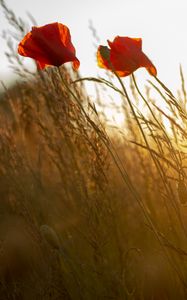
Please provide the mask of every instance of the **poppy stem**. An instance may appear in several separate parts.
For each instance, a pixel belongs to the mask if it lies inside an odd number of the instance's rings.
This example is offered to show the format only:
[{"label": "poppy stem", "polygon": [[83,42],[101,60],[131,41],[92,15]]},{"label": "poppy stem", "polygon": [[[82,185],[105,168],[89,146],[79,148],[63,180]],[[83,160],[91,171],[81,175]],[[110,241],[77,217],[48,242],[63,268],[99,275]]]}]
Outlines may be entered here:
[{"label": "poppy stem", "polygon": [[154,76],[155,80],[159,83],[166,92],[170,94],[169,95],[173,98],[175,98],[175,97],[169,88],[166,87],[166,86],[158,77]]},{"label": "poppy stem", "polygon": [[[98,129],[96,124],[91,120],[86,112],[83,107],[82,104],[77,97],[72,91],[67,84],[62,75],[59,68],[58,67],[59,74],[63,83],[66,88],[77,102],[80,108],[85,116],[87,120],[91,125],[98,133],[100,137],[104,143],[113,159],[116,164],[121,175],[128,187],[134,196],[142,211],[145,218],[149,224],[156,238],[161,246],[166,257],[171,266],[174,270],[178,276],[184,286],[186,287],[186,284],[182,276],[179,272],[177,268],[174,264],[167,251],[163,244],[162,239],[159,232],[153,222],[143,202],[141,197],[138,193],[134,187],[132,182],[125,168],[120,166],[120,160],[114,149],[114,154],[112,149],[110,149],[109,144],[113,147],[112,142],[111,142],[109,137],[108,136],[109,145],[107,142],[103,137],[103,136]],[[154,156],[151,150],[145,134],[142,128],[135,111],[128,94],[126,89],[121,79],[116,73],[117,72],[113,71],[121,85],[124,94],[130,107],[134,117],[137,123],[144,140],[147,148],[148,149],[157,169],[158,169],[159,172],[162,177],[161,171],[159,165],[159,163]],[[116,153],[117,157],[116,159],[115,155]]]},{"label": "poppy stem", "polygon": [[[178,276],[184,286],[186,287],[186,284],[183,278],[182,274],[180,274],[177,268],[173,262],[164,246],[161,238],[159,232],[156,227],[148,213],[146,208],[143,203],[141,199],[138,199],[138,202],[141,208],[143,209],[144,215],[149,223],[154,233],[156,238],[161,246],[166,257],[171,266],[174,270]],[[162,169],[160,169],[160,165],[156,158],[154,156],[152,152],[145,134],[139,121],[135,111],[128,94],[123,82],[116,72],[113,69],[113,71],[119,82],[121,86],[126,98],[131,110],[134,117],[145,142],[147,148],[161,177],[162,177]],[[165,185],[167,188],[166,184]]]},{"label": "poppy stem", "polygon": [[[180,161],[177,156],[176,152],[173,146],[167,133],[162,125],[155,116],[148,102],[139,89],[139,88],[135,79],[134,73],[133,75],[132,73],[133,82],[138,93],[143,100],[146,104],[153,118],[162,132],[169,146],[170,152],[172,156],[173,160],[176,164],[176,169],[179,174],[182,173],[184,177],[184,173],[181,167],[181,165]],[[180,211],[177,206],[175,197],[172,192],[170,186],[167,181],[164,175],[163,177],[162,174],[164,174],[164,170],[162,165],[160,164],[159,163],[160,171],[158,168],[158,173],[160,174],[161,178],[162,181],[166,190],[168,197],[171,197],[172,201],[172,204],[176,212],[176,213],[185,235],[187,236],[187,233],[182,220],[181,218]]]},{"label": "poppy stem", "polygon": [[167,133],[164,129],[162,125],[156,117],[155,114],[154,114],[152,109],[147,100],[143,95],[140,90],[137,84],[134,74],[132,72],[132,77],[134,85],[138,93],[142,99],[145,103],[149,110],[153,118],[157,124],[167,140],[170,147],[171,150],[172,148],[172,152],[171,153],[173,154],[174,158],[177,162],[177,166],[179,165],[180,167],[180,162],[179,162],[174,148],[173,147],[173,146]]},{"label": "poppy stem", "polygon": [[140,131],[142,135],[146,145],[148,149],[150,149],[149,144],[147,140],[146,136],[142,128],[138,118],[135,111],[132,103],[130,99],[126,89],[124,85],[124,84],[121,79],[115,71],[114,73],[116,76],[122,88],[124,94],[126,98],[131,110],[134,117],[136,121]]},{"label": "poppy stem", "polygon": [[[83,107],[81,102],[69,87],[63,77],[61,73],[59,67],[58,71],[63,84],[67,90],[72,96],[75,99],[84,115],[87,120],[93,128],[95,130],[96,130],[99,136],[108,150],[118,169],[124,181],[136,200],[142,211],[144,216],[153,232],[158,242],[163,249],[163,251],[168,261],[178,276],[184,286],[187,287],[185,282],[182,276],[174,264],[163,244],[162,239],[159,232],[153,222],[143,202],[141,197],[135,188],[130,177],[123,164],[121,166],[121,161],[113,146],[112,142],[106,133],[104,134],[90,118]],[[122,89],[130,107],[134,117],[137,123],[146,144],[146,146],[149,151],[154,162],[158,169],[157,161],[153,155],[146,137],[137,116],[130,99],[128,95],[127,91],[121,79],[114,70],[113,71],[121,85]]]}]

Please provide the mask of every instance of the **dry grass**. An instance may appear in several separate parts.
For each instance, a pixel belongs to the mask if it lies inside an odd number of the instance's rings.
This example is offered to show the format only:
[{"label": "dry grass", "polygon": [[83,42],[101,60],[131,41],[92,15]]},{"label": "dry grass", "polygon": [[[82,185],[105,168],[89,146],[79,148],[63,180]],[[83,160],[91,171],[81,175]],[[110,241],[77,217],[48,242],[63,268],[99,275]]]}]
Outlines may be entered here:
[{"label": "dry grass", "polygon": [[[5,91],[1,99],[0,108],[0,234],[0,299],[66,299],[71,300],[86,299],[113,299],[117,300],[132,299],[162,300],[167,299],[187,299],[187,197],[186,176],[187,103],[183,72],[181,68],[181,90],[176,98],[159,80],[150,82],[143,96],[133,75],[128,89],[124,88],[123,81],[114,86],[112,82],[101,79],[88,78],[116,91],[124,101],[122,108],[125,120],[125,129],[111,130],[88,97],[83,84],[78,75],[64,68],[51,68],[36,74],[29,74],[17,57],[12,57],[11,46],[9,56],[19,74],[26,76],[24,81]],[[9,20],[20,33],[24,34],[24,23],[16,19],[1,0]],[[150,89],[155,91],[154,98],[150,95]],[[157,98],[162,100],[165,106],[159,104]],[[144,108],[139,110],[143,102]]]}]

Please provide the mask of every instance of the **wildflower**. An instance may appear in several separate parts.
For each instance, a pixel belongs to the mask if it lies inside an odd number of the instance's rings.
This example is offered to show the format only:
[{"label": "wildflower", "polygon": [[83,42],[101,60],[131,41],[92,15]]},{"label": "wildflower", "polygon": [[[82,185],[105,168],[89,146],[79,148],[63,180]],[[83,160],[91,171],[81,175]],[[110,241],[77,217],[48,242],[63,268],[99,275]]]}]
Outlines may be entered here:
[{"label": "wildflower", "polygon": [[113,42],[108,41],[109,47],[100,45],[97,52],[97,56],[98,66],[116,72],[118,76],[122,77],[127,76],[134,72],[136,70],[141,67],[145,67],[151,76],[157,76],[157,71],[155,67],[148,57],[143,53],[142,48],[142,38],[133,38],[116,36]]},{"label": "wildflower", "polygon": [[61,65],[67,62],[73,62],[73,67],[76,71],[80,64],[79,60],[75,57],[75,49],[71,41],[71,36],[68,27],[62,24],[56,22],[39,27],[32,27],[32,30],[28,33],[25,36],[18,46],[18,52],[20,55],[32,58],[36,60],[38,68],[43,70],[47,66],[51,65],[59,67]]}]

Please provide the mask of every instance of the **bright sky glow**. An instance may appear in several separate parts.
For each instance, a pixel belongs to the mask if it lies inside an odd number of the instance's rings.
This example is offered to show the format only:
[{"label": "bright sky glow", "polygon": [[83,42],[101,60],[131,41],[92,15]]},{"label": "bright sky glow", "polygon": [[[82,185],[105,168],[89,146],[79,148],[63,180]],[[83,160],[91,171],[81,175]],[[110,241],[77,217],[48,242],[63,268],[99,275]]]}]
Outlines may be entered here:
[{"label": "bright sky glow", "polygon": [[[186,36],[187,20],[186,16],[187,8],[187,0],[159,0],[155,1],[145,0],[117,0],[113,1],[103,0],[102,1],[96,0],[55,0],[51,1],[41,0],[7,0],[7,4],[13,9],[18,16],[27,19],[26,12],[30,12],[35,18],[39,25],[57,21],[67,24],[71,30],[72,38],[77,50],[77,55],[81,62],[80,72],[87,76],[98,73],[98,69],[95,60],[95,56],[93,44],[93,37],[88,27],[89,19],[93,21],[102,44],[106,44],[107,39],[112,39],[117,35],[143,38],[143,50],[151,59],[157,67],[159,77],[165,82],[175,86],[178,81],[178,71],[179,63],[183,64],[184,73],[187,73],[187,40]],[[7,62],[3,53],[6,45],[0,48],[1,54],[0,59],[1,73],[8,72]],[[6,30],[7,26],[1,10],[0,15],[0,28]],[[135,73],[142,73],[142,69]],[[143,73],[147,72],[143,70]]]},{"label": "bright sky glow", "polygon": [[[141,37],[143,40],[143,50],[153,62],[157,68],[158,72],[158,77],[170,88],[174,91],[180,86],[179,71],[179,64],[181,63],[183,67],[184,75],[187,75],[187,39],[186,35],[187,21],[186,15],[187,9],[187,0],[181,0],[117,0],[113,1],[109,0],[54,0],[50,1],[42,0],[6,0],[7,5],[13,9],[16,15],[27,20],[26,12],[30,12],[34,17],[38,23],[38,25],[42,25],[56,21],[66,24],[70,29],[73,43],[77,50],[77,56],[81,62],[80,73],[84,76],[95,76],[98,74],[105,77],[105,71],[101,70],[97,67],[95,55],[96,50],[93,45],[94,41],[92,34],[89,28],[89,20],[92,20],[102,45],[106,45],[106,39],[112,40],[117,35],[135,37]],[[0,52],[0,80],[5,80],[10,77],[12,71],[8,68],[8,64],[4,53],[6,45],[0,40],[1,45]],[[137,78],[142,78],[142,82],[151,78],[145,69],[140,69],[135,72]],[[7,28],[7,23],[0,9],[0,27],[2,30]],[[25,63],[27,64],[30,59],[26,58]]]}]

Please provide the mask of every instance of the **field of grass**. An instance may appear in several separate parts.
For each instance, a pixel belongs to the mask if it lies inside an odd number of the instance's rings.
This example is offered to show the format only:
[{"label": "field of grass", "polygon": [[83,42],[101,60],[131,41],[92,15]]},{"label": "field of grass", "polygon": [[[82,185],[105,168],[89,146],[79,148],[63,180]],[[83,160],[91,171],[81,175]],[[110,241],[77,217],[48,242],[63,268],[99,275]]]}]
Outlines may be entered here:
[{"label": "field of grass", "polygon": [[[24,79],[8,89],[5,88],[0,100],[0,299],[21,300],[47,299],[82,300],[102,300],[106,299],[123,300],[128,299],[145,300],[187,299],[187,194],[186,177],[187,157],[186,153],[187,127],[187,99],[183,74],[181,68],[181,87],[176,96],[155,77],[141,90],[133,74],[130,78],[127,88],[119,78],[89,78],[98,88],[98,99],[90,100],[83,81],[78,74],[64,67],[54,67],[30,75],[17,56],[11,51],[8,58],[12,60],[14,68]],[[99,90],[99,86],[106,87],[105,93],[115,92],[117,97],[122,99],[121,111],[124,115],[124,126],[118,128],[109,126],[105,118]],[[23,24],[4,6],[6,15],[11,24],[23,35]],[[10,52],[13,45],[9,42]]]}]

